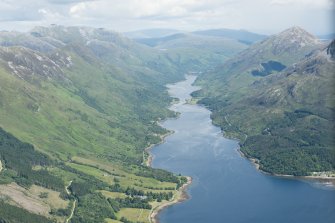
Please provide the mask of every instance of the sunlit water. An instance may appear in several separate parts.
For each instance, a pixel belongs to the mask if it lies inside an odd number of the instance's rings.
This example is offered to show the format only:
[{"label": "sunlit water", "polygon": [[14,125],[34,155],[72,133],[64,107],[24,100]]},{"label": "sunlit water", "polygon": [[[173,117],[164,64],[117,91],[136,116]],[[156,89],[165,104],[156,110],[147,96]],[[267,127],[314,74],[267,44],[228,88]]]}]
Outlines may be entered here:
[{"label": "sunlit water", "polygon": [[166,142],[153,148],[152,153],[154,155],[153,166],[192,177],[194,181],[188,190],[191,197],[189,200],[170,207],[162,211],[159,216],[160,223],[254,223],[335,223],[335,192],[334,188],[321,184],[293,179],[288,179],[269,176],[258,171],[254,167],[249,161],[241,157],[237,150],[238,142],[224,138],[219,128],[212,125],[210,118],[210,111],[201,106],[185,104],[185,100],[190,98],[190,93],[197,89],[192,84],[196,77],[187,75],[187,80],[168,87],[171,96],[180,99],[180,103],[173,105],[171,109],[181,113],[179,119],[171,119],[164,122],[163,126],[168,129],[173,130],[175,133],[166,138]]}]

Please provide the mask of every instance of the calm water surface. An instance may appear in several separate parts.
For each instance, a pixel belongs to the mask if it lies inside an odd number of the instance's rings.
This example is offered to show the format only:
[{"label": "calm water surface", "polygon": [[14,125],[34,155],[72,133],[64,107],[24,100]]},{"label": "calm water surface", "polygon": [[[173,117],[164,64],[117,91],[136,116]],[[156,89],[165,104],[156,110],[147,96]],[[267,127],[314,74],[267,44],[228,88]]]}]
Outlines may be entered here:
[{"label": "calm water surface", "polygon": [[191,197],[188,201],[170,207],[162,211],[159,216],[160,223],[262,223],[335,223],[335,192],[334,188],[311,182],[305,182],[298,180],[279,178],[265,175],[256,170],[249,161],[241,157],[237,151],[238,145],[236,141],[225,139],[222,135],[219,128],[212,125],[210,118],[210,111],[201,106],[185,104],[185,100],[190,98],[190,93],[198,89],[192,85],[196,77],[188,75],[186,80],[169,86],[169,91],[172,96],[180,99],[180,103],[174,105],[170,108],[181,113],[180,118],[164,121],[163,126],[168,129],[175,130],[174,134],[166,138],[166,142],[153,148],[152,153],[154,155],[153,166],[193,177],[193,182],[188,191]]}]

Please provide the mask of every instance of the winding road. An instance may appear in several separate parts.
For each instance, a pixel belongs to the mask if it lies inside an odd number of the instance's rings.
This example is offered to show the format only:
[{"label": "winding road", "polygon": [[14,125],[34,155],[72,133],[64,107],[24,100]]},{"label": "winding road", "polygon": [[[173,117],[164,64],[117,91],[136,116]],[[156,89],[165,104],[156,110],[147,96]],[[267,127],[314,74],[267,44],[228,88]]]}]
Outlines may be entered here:
[{"label": "winding road", "polygon": [[[65,223],[68,223],[71,219],[73,216],[76,205],[77,200],[75,199],[73,203],[70,216],[66,219]],[[68,186],[65,187],[65,189],[68,195],[71,195],[71,191],[69,189],[70,185],[71,187],[72,181],[70,181],[68,185]]]}]

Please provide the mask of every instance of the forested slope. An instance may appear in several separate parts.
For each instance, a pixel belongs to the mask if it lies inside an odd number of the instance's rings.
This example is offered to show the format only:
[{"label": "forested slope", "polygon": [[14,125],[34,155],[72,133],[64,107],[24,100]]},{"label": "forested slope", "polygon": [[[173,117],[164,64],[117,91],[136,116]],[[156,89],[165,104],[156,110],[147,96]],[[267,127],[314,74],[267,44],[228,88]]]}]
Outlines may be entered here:
[{"label": "forested slope", "polygon": [[[212,117],[214,123],[220,126],[226,134],[240,139],[241,151],[249,157],[259,159],[260,169],[276,174],[309,175],[314,172],[331,171],[335,170],[334,115],[334,90],[333,86],[335,65],[333,51],[334,44],[324,45],[311,35],[299,28],[295,27],[254,45],[226,63],[221,66],[214,72],[205,74],[199,78],[198,83],[203,86],[203,90],[193,93],[197,97],[201,97],[200,103],[207,105],[213,112]],[[271,65],[268,61],[274,61],[284,66],[279,70],[265,68]],[[258,72],[265,75],[254,75]]]}]

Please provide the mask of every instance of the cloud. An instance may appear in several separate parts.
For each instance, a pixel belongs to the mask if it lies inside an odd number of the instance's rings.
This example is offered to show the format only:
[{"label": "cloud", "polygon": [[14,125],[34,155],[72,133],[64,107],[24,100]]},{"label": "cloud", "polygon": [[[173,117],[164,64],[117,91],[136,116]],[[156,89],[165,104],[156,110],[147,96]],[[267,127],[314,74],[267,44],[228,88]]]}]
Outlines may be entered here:
[{"label": "cloud", "polygon": [[40,9],[38,9],[38,11],[43,18],[44,20],[49,21],[53,21],[58,20],[58,21],[64,18],[64,15],[60,14],[59,12],[50,10],[51,9],[42,8]]},{"label": "cloud", "polygon": [[27,0],[23,1],[9,0],[0,0],[0,20],[2,28],[11,27],[21,27],[19,24],[24,24],[22,27],[32,27],[36,25],[48,25],[52,23],[67,25],[81,25],[110,28],[120,31],[126,31],[145,28],[174,28],[186,30],[218,28],[226,28],[245,29],[253,31],[270,32],[277,32],[290,26],[297,25],[301,26],[313,32],[321,33],[334,31],[331,27],[331,14],[334,13],[334,2],[330,0],[222,0]]},{"label": "cloud", "polygon": [[35,7],[30,4],[26,3],[18,4],[17,5],[15,1],[7,0],[3,0],[5,1],[0,1],[0,21],[30,21],[37,20],[41,18],[39,14],[34,11]]},{"label": "cloud", "polygon": [[78,17],[79,16],[110,17],[145,18],[175,17],[188,16],[195,12],[204,11],[224,5],[227,3],[231,4],[234,1],[228,0],[214,0],[210,1],[206,0],[115,0],[111,1],[107,0],[102,0],[98,1],[81,2],[72,6],[70,9],[70,15]]},{"label": "cloud", "polygon": [[49,3],[56,4],[61,4],[66,5],[76,3],[82,2],[93,1],[97,1],[95,0],[46,0],[44,1]]},{"label": "cloud", "polygon": [[315,7],[323,9],[328,9],[334,7],[334,1],[330,0],[290,0],[273,0],[269,3],[272,5],[282,6],[285,7],[289,6],[293,7],[294,6],[298,6],[306,8],[315,8]]}]

